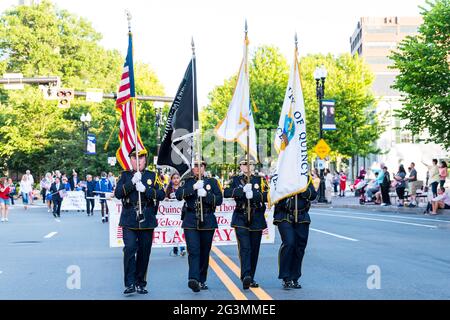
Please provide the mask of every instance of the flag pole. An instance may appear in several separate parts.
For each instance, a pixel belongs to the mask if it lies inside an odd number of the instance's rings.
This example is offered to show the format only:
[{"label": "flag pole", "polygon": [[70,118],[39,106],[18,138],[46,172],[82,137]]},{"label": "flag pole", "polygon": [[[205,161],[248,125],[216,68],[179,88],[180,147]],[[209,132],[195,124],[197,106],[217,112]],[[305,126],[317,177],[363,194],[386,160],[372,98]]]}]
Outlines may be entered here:
[{"label": "flag pole", "polygon": [[[134,131],[136,159],[136,172],[140,172],[139,154],[138,145],[138,141],[137,120],[137,111],[136,113],[137,106],[135,97],[131,97],[131,103],[133,108],[134,126]],[[137,218],[139,223],[143,222],[144,219],[141,220],[142,213],[141,198],[141,194],[142,193],[138,192],[138,205],[139,209]],[[131,18],[132,18],[131,14],[127,9],[126,11],[128,23],[129,35],[132,39],[131,24]],[[133,69],[132,71],[134,75],[134,63],[133,65]],[[134,60],[132,56],[131,61]],[[133,49],[131,51],[133,54]]]},{"label": "flag pole", "polygon": [[[194,61],[195,59],[195,46],[194,41],[192,36],[191,40],[192,56],[192,65],[193,87],[193,127],[194,137],[195,135],[195,89],[196,91],[195,85],[196,81],[195,76],[195,69],[194,71],[195,65]],[[198,180],[202,180],[201,169],[201,141],[200,128],[199,119],[198,119],[197,142],[197,153],[198,175]],[[203,202],[201,198],[199,202],[200,210],[200,221],[202,224],[204,220],[203,209]]]},{"label": "flag pole", "polygon": [[[295,33],[295,51],[294,64],[295,62],[294,71],[294,82],[295,80],[295,74],[297,69],[298,63],[297,64],[298,50],[298,42],[297,33]],[[294,214],[295,218],[295,223],[298,223],[298,194],[296,194],[295,197],[295,210]],[[295,84],[293,87],[293,92],[295,98]]]},{"label": "flag pole", "polygon": [[[251,183],[250,181],[251,177],[250,166],[250,123],[248,120],[247,125],[247,177],[247,183]],[[245,68],[245,72],[247,76],[247,79],[249,79],[248,72],[248,62],[247,64],[248,56],[248,29],[247,20],[245,20]],[[248,221],[250,224],[251,218],[251,212],[250,199],[247,199],[247,211]],[[246,107],[250,108],[250,105]],[[250,101],[250,97],[249,95],[249,99]]]}]

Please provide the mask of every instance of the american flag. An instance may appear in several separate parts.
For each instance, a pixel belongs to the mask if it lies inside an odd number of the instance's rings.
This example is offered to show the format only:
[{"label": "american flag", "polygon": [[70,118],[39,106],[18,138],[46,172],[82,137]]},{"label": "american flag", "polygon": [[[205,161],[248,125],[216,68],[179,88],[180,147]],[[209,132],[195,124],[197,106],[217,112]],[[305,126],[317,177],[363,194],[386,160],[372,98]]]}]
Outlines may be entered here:
[{"label": "american flag", "polygon": [[120,146],[116,153],[116,158],[124,170],[131,170],[132,166],[130,161],[129,154],[135,146],[135,136],[137,133],[138,139],[138,151],[143,150],[145,154],[146,151],[139,134],[136,129],[133,108],[135,108],[135,99],[136,95],[135,92],[134,73],[132,53],[132,36],[130,32],[129,37],[129,42],[127,55],[123,69],[116,104],[116,109],[120,111],[121,116],[119,136]]}]

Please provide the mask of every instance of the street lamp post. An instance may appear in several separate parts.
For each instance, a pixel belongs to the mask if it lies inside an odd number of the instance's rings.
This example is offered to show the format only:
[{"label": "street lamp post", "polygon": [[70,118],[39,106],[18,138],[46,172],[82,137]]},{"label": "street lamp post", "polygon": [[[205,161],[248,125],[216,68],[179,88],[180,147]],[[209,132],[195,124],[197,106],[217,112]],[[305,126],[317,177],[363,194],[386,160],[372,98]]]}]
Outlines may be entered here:
[{"label": "street lamp post", "polygon": [[92,118],[89,112],[85,115],[84,112],[80,117],[80,121],[82,122],[82,126],[84,141],[84,177],[86,177],[87,173],[87,149],[88,143],[87,138],[89,126],[92,119]]},{"label": "street lamp post", "polygon": [[161,126],[163,121],[162,120],[162,110],[164,106],[164,104],[160,102],[155,102],[154,105],[155,109],[157,110],[156,115],[157,136],[157,151],[156,153],[158,156],[161,143]]},{"label": "street lamp post", "polygon": [[[321,67],[316,67],[314,73],[314,77],[316,81],[316,96],[319,103],[319,139],[323,138],[322,124],[323,122],[322,117],[323,119],[322,112],[322,101],[324,97],[325,89],[325,82],[327,74],[327,70],[325,68],[323,64]],[[324,171],[323,167],[320,171],[319,199],[318,200],[319,203],[327,203],[327,199],[325,197],[325,190]]]}]

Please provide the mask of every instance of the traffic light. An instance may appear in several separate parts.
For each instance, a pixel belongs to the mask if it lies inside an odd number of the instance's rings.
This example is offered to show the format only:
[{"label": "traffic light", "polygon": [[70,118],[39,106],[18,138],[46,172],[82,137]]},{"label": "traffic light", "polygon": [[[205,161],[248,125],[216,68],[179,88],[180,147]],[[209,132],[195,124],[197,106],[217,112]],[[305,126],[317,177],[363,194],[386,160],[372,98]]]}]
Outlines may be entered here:
[{"label": "traffic light", "polygon": [[58,98],[57,94],[58,88],[50,86],[40,86],[45,100],[57,100]]},{"label": "traffic light", "polygon": [[70,102],[74,97],[74,91],[73,89],[61,88],[57,91],[58,105],[58,107],[61,108],[66,108],[70,107]]}]

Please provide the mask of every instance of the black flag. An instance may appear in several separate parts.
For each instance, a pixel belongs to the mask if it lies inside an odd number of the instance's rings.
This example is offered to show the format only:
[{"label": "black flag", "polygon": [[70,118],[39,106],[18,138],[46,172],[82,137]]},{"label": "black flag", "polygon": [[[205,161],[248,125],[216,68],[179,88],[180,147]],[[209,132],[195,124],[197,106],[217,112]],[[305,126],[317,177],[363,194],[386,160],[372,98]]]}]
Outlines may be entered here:
[{"label": "black flag", "polygon": [[193,154],[193,139],[195,126],[198,122],[197,91],[196,78],[195,57],[194,56],[188,66],[168,115],[165,131],[158,155],[157,166],[168,166],[177,170],[182,177],[191,170]]}]

